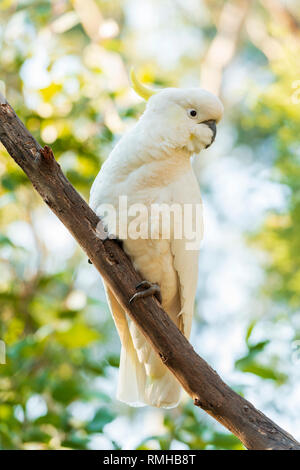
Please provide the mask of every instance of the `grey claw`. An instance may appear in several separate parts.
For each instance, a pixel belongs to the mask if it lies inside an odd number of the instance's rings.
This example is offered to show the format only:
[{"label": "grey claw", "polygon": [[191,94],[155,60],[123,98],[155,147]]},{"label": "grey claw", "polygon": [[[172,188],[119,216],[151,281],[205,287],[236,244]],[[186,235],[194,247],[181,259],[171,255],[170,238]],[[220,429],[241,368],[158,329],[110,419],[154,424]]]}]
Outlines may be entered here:
[{"label": "grey claw", "polygon": [[144,287],[144,289],[140,291],[135,293],[129,300],[130,305],[133,301],[134,301],[140,298],[144,298],[149,296],[154,295],[161,304],[162,300],[160,288],[158,284],[152,283],[148,281],[145,280],[136,285],[136,289],[138,289],[142,287]]},{"label": "grey claw", "polygon": [[142,281],[136,285],[136,289],[140,289],[138,288],[143,287],[146,289],[150,288],[151,287],[157,284],[153,284],[146,280],[144,280]]}]

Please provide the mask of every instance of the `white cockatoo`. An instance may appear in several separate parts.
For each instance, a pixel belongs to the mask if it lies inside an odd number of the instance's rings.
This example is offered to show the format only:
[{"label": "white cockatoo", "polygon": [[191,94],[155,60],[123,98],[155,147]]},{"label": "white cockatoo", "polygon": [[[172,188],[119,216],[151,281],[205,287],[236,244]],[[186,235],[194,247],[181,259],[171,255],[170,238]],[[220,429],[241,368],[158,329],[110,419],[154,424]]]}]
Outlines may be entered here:
[{"label": "white cockatoo", "polygon": [[[146,109],[134,127],[123,136],[105,161],[91,188],[90,205],[102,220],[108,232],[122,240],[124,249],[145,281],[139,286],[131,301],[138,302],[138,298],[154,294],[160,299],[163,308],[188,339],[190,334],[197,283],[199,247],[188,249],[186,236],[174,237],[174,222],[168,237],[162,237],[158,224],[149,237],[132,237],[124,235],[126,227],[117,224],[106,208],[115,207],[118,221],[124,220],[120,204],[120,197],[126,196],[128,212],[133,204],[141,204],[150,211],[139,216],[140,225],[155,220],[151,215],[151,206],[156,204],[201,206],[200,190],[191,163],[191,156],[208,147],[215,140],[216,124],[222,117],[223,107],[219,99],[209,92],[198,88],[184,89],[168,88],[155,92],[141,84],[132,70],[131,77],[134,90],[147,101]],[[105,285],[107,299],[122,343],[117,398],[133,406],[149,405],[168,408],[177,406],[180,399],[181,388],[179,383],[163,363],[136,325],[128,317],[110,289]],[[202,214],[197,213],[200,220],[195,220],[195,213],[182,223],[196,227],[198,240],[202,238],[203,231]]]}]

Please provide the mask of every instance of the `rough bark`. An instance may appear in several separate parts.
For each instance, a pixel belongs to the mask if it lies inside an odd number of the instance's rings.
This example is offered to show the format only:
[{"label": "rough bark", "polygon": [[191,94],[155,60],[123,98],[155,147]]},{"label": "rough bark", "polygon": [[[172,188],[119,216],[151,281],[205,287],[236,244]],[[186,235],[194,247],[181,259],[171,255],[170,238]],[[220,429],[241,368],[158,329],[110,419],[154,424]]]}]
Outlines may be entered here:
[{"label": "rough bark", "polygon": [[10,155],[26,174],[36,190],[51,209],[68,229],[113,291],[118,300],[127,313],[137,325],[159,355],[164,364],[170,369],[193,400],[195,405],[200,407],[236,435],[248,449],[273,450],[300,450],[300,444],[290,435],[225,384],[219,376],[196,352],[161,307],[158,301],[152,296],[129,304],[129,299],[135,292],[135,286],[143,279],[134,269],[130,260],[119,245],[113,240],[102,241],[97,235],[96,229],[99,219],[66,178],[54,158],[52,151],[49,147],[42,148],[26,129],[4,97],[0,96],[0,139]]}]

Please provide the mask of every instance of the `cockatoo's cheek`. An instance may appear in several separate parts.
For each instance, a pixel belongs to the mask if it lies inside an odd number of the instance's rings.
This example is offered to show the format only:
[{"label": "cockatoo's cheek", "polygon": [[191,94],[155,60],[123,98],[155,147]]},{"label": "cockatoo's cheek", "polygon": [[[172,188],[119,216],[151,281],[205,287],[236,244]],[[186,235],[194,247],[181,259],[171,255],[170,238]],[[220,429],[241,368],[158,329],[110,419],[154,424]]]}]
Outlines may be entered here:
[{"label": "cockatoo's cheek", "polygon": [[187,150],[191,153],[198,153],[206,147],[206,145],[198,139],[195,138],[195,136],[191,136],[189,141],[187,145]]},{"label": "cockatoo's cheek", "polygon": [[188,145],[188,149],[192,152],[197,153],[211,145],[211,144],[213,140],[213,133],[212,131],[207,125],[197,124],[197,127],[194,127],[191,133]]}]

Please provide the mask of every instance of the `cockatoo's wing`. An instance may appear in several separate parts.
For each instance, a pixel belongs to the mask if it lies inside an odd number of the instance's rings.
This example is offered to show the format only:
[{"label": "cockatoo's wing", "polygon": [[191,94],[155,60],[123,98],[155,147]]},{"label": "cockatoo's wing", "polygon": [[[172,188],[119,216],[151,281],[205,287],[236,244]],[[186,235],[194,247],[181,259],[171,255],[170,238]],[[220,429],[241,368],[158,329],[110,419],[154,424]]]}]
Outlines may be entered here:
[{"label": "cockatoo's wing", "polygon": [[145,403],[144,396],[146,380],[146,374],[144,365],[139,362],[137,353],[134,347],[129,329],[128,320],[124,311],[108,286],[104,282],[104,286],[108,303],[117,329],[119,334],[122,346],[120,360],[118,383],[117,398],[121,401],[125,402],[133,406],[144,406]]},{"label": "cockatoo's wing", "polygon": [[[175,183],[174,200],[181,194],[181,205],[189,204],[193,204],[192,212],[187,220],[184,219],[184,234],[188,234],[179,239],[174,237],[170,242],[173,259],[173,265],[178,277],[180,302],[179,327],[185,336],[189,339],[191,330],[198,277],[198,267],[200,243],[203,238],[203,209],[199,185],[195,175],[192,170],[189,175],[185,175],[181,181]],[[185,192],[181,191],[184,186]]]},{"label": "cockatoo's wing", "polygon": [[[109,306],[113,316],[120,338],[122,344],[120,360],[119,375],[117,394],[118,399],[133,406],[143,406],[146,404],[169,408],[177,405],[180,397],[180,385],[172,374],[161,362],[156,353],[147,342],[146,338],[139,331],[134,323],[129,319],[112,292],[106,284],[105,289]],[[161,377],[156,380],[148,376],[146,372],[147,366],[151,368],[153,366],[162,368]],[[142,359],[145,354],[148,356],[145,363]]]},{"label": "cockatoo's wing", "polygon": [[199,250],[187,250],[186,245],[186,240],[175,239],[171,243],[171,248],[174,259],[174,267],[177,272],[180,288],[180,311],[179,316],[181,320],[179,323],[179,327],[184,335],[189,339],[191,330],[197,284],[198,274],[198,266]]}]

